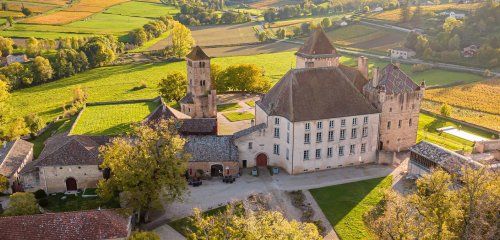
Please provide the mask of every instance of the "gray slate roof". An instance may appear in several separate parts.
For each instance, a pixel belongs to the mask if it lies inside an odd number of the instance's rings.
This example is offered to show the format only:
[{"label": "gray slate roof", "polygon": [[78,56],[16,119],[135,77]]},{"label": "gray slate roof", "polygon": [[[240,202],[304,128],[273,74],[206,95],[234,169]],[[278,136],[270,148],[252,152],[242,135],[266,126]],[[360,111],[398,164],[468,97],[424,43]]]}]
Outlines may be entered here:
[{"label": "gray slate roof", "polygon": [[186,58],[196,61],[203,60],[209,60],[210,58],[199,46],[194,46],[196,47],[193,47],[192,51],[186,55]]},{"label": "gray slate roof", "polygon": [[194,102],[193,98],[192,93],[188,93],[178,102],[186,104],[193,104]]},{"label": "gray slate roof", "polygon": [[358,78],[358,74],[351,74],[355,71],[345,66],[339,67],[291,69],[261,100],[255,103],[269,115],[284,117],[293,122],[314,120],[334,118],[370,114],[378,112],[366,98],[362,94],[355,84]]},{"label": "gray slate roof", "polygon": [[233,134],[233,136],[235,139],[248,135],[252,133],[266,128],[268,126],[264,123],[260,123],[262,124],[255,125],[249,128],[244,129],[237,132]]},{"label": "gray slate roof", "polygon": [[[413,80],[398,67],[394,64],[390,63],[379,72],[379,83],[377,87],[379,88],[383,87],[387,94],[397,94],[405,92],[412,92],[416,91],[420,89],[419,85],[413,82]],[[368,90],[372,89],[371,84],[366,84],[365,88]]]},{"label": "gray slate roof", "polygon": [[295,55],[306,57],[336,57],[340,56],[337,52],[333,45],[330,41],[321,27],[317,28],[300,48]]},{"label": "gray slate roof", "polygon": [[188,136],[186,144],[185,149],[187,153],[191,154],[191,158],[190,161],[209,161],[207,162],[215,161],[238,161],[238,150],[233,141],[232,136],[220,136],[211,135],[207,136]]},{"label": "gray slate roof", "polygon": [[413,146],[409,150],[435,163],[441,167],[445,170],[451,173],[455,173],[460,174],[462,167],[467,166],[476,168],[482,165],[466,157],[449,150],[428,142],[426,141],[422,141]]},{"label": "gray slate roof", "polygon": [[33,144],[22,139],[18,139],[18,140],[11,142],[6,143],[5,146],[0,145],[0,175],[10,178],[15,172],[19,170],[25,159],[32,153],[33,149]]}]

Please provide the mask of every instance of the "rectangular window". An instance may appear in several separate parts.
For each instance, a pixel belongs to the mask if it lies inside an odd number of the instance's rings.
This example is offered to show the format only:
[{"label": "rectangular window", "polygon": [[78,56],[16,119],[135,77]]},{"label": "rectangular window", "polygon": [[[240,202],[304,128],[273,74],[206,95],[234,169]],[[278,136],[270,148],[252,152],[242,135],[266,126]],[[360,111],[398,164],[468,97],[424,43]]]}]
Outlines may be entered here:
[{"label": "rectangular window", "polygon": [[305,133],[304,138],[304,142],[305,144],[309,144],[310,142],[310,134],[309,133]]},{"label": "rectangular window", "polygon": [[412,126],[412,119],[410,117],[409,122],[409,126]]},{"label": "rectangular window", "polygon": [[366,143],[362,143],[364,144],[361,144],[361,153],[365,153],[366,151]]},{"label": "rectangular window", "polygon": [[321,149],[316,149],[315,154],[316,159],[321,159]]},{"label": "rectangular window", "polygon": [[327,157],[330,158],[333,156],[333,148],[332,147],[328,147],[327,150]]},{"label": "rectangular window", "polygon": [[290,134],[287,132],[287,139],[286,140],[288,144],[289,142]]},{"label": "rectangular window", "polygon": [[340,140],[345,140],[345,129],[341,129],[340,132]]},{"label": "rectangular window", "polygon": [[309,160],[309,150],[304,150],[303,156],[304,160]]},{"label": "rectangular window", "polygon": [[391,121],[388,121],[387,124],[387,129],[390,129],[391,127]]},{"label": "rectangular window", "polygon": [[322,129],[322,122],[317,122],[317,129]]},{"label": "rectangular window", "polygon": [[364,124],[368,124],[368,116],[365,116],[364,119],[363,123],[364,121]]},{"label": "rectangular window", "polygon": [[275,125],[279,125],[280,123],[280,119],[277,117],[275,117],[274,121],[275,119]]},{"label": "rectangular window", "polygon": [[339,156],[344,156],[344,146],[339,146]]},{"label": "rectangular window", "polygon": [[278,144],[274,144],[273,148],[273,152],[275,155],[279,155],[280,153],[280,146]]},{"label": "rectangular window", "polygon": [[305,130],[308,131],[310,130],[310,123],[305,123]]},{"label": "rectangular window", "polygon": [[274,128],[274,138],[280,138],[280,129],[278,128]]},{"label": "rectangular window", "polygon": [[362,133],[362,137],[367,137],[368,135],[368,127],[363,127]]},{"label": "rectangular window", "polygon": [[314,62],[306,62],[306,68],[313,68],[314,66]]},{"label": "rectangular window", "polygon": [[345,127],[346,123],[346,120],[345,119],[341,119],[341,127]]},{"label": "rectangular window", "polygon": [[399,120],[398,124],[398,128],[401,128],[402,124],[402,120]]},{"label": "rectangular window", "polygon": [[352,124],[353,126],[357,125],[357,118],[353,118],[352,120]]},{"label": "rectangular window", "polygon": [[352,144],[350,146],[350,153],[348,154],[352,155],[355,154],[355,146],[356,145]]},{"label": "rectangular window", "polygon": [[357,138],[357,129],[355,128],[354,127],[351,131],[351,139],[353,139]]},{"label": "rectangular window", "polygon": [[334,131],[329,131],[328,134],[328,141],[334,141]]},{"label": "rectangular window", "polygon": [[286,160],[289,160],[289,150],[290,149],[286,148]]},{"label": "rectangular window", "polygon": [[329,123],[329,128],[334,128],[334,120],[330,120]]},{"label": "rectangular window", "polygon": [[248,145],[248,149],[253,149],[253,142],[249,142]]},{"label": "rectangular window", "polygon": [[287,130],[290,130],[290,122],[287,122]]},{"label": "rectangular window", "polygon": [[322,133],[320,132],[318,132],[316,136],[316,142],[318,143],[322,142]]}]

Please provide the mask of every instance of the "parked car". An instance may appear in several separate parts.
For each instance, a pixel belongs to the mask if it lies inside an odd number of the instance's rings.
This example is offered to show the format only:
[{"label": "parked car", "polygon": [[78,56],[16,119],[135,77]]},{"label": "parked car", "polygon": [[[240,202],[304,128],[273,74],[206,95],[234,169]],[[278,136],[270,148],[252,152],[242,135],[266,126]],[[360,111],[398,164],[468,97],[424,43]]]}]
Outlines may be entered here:
[{"label": "parked car", "polygon": [[224,176],[223,178],[223,182],[226,183],[231,183],[235,182],[236,178],[232,176]]}]

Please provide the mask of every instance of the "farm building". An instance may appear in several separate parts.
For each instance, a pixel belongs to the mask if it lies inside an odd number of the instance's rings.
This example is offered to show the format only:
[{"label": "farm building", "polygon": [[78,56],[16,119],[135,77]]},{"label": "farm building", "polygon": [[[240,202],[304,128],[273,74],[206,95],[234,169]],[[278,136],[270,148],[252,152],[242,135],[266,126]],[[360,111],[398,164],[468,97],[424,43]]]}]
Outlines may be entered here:
[{"label": "farm building", "polygon": [[87,239],[126,239],[130,236],[132,228],[131,217],[115,210],[95,210],[67,212],[49,213],[30,215],[0,217],[0,226],[10,226],[1,229],[0,234],[0,239],[6,240],[29,239],[34,239],[57,240],[64,239],[68,240]]},{"label": "farm building", "polygon": [[9,185],[10,187],[8,191],[11,193],[13,192],[22,191],[22,187],[19,183],[19,174],[22,168],[27,164],[33,160],[33,144],[21,139],[19,139],[12,142],[8,142],[1,146],[0,147],[0,175],[2,175],[9,179]]},{"label": "farm building", "polygon": [[390,57],[396,59],[400,59],[398,58],[404,59],[408,59],[413,57],[417,54],[413,50],[405,48],[394,48],[389,50],[390,52]]},{"label": "farm building", "polygon": [[478,46],[473,44],[473,45],[468,46],[464,48],[463,48],[462,52],[462,56],[466,58],[474,57],[478,52],[479,51],[479,47]]},{"label": "farm building", "polygon": [[7,66],[17,62],[20,63],[24,63],[29,61],[29,59],[26,54],[22,54],[12,55],[12,54],[0,59],[1,60],[1,65],[5,66],[6,64]]}]

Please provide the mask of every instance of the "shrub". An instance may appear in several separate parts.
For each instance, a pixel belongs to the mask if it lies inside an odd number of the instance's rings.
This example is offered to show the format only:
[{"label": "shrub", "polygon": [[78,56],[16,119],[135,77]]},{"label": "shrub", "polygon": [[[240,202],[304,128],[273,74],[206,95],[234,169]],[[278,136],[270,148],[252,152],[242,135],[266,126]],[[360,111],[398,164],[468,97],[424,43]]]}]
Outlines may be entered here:
[{"label": "shrub", "polygon": [[49,202],[47,198],[43,198],[38,200],[38,204],[42,207],[47,207],[49,204]]},{"label": "shrub", "polygon": [[46,198],[47,196],[46,192],[42,189],[40,189],[34,192],[34,194],[35,198],[39,200],[40,199]]}]

